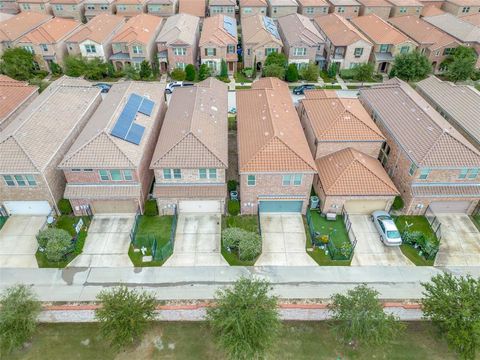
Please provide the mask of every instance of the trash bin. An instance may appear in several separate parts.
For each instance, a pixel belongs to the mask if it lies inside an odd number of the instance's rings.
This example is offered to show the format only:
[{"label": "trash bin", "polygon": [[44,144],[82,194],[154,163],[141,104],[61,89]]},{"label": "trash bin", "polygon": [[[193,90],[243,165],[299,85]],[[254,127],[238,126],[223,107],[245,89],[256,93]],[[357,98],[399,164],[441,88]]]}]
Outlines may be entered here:
[{"label": "trash bin", "polygon": [[318,208],[319,204],[319,198],[316,196],[311,196],[310,199],[310,207],[311,209],[315,209]]},{"label": "trash bin", "polygon": [[238,192],[236,191],[230,191],[230,199],[233,200],[238,200]]}]

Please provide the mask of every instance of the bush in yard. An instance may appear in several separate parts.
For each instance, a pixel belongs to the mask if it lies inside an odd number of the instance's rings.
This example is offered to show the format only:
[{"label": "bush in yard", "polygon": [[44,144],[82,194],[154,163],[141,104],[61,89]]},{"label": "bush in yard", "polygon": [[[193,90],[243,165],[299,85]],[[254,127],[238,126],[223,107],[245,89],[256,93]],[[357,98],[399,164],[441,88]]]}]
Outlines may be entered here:
[{"label": "bush in yard", "polygon": [[100,292],[96,299],[102,303],[102,306],[95,311],[95,317],[99,322],[101,335],[110,342],[113,347],[120,348],[132,344],[142,336],[146,329],[150,321],[154,320],[154,312],[156,304],[155,298],[151,295],[134,289],[130,290],[125,286],[120,286],[110,289],[106,289]]},{"label": "bush in yard", "polygon": [[271,64],[273,65],[264,66],[262,76],[265,77],[276,77],[282,80],[285,78],[285,68],[280,66],[276,64]]},{"label": "bush in yard", "polygon": [[264,66],[275,65],[277,65],[283,68],[287,68],[287,60],[286,56],[282,53],[281,53],[274,52],[269,54],[265,60]]},{"label": "bush in yard", "polygon": [[53,75],[61,75],[62,73],[62,69],[57,63],[53,62],[51,63],[50,64],[50,69]]},{"label": "bush in yard", "polygon": [[126,79],[131,80],[140,80],[140,76],[139,72],[136,68],[131,65],[126,65],[123,70],[124,75]]},{"label": "bush in yard", "polygon": [[291,82],[297,82],[299,78],[298,69],[296,65],[292,63],[288,66],[286,74],[286,81]]},{"label": "bush in yard", "polygon": [[248,78],[252,78],[254,71],[252,68],[244,68],[242,71],[243,74]]},{"label": "bush in yard", "polygon": [[344,69],[340,70],[340,77],[345,80],[349,80],[353,79],[354,75],[354,69]]},{"label": "bush in yard", "polygon": [[238,183],[236,180],[229,180],[227,183],[227,187],[229,194],[232,191],[236,191]]},{"label": "bush in yard", "polygon": [[73,211],[70,201],[67,199],[60,199],[58,203],[58,208],[61,214],[64,215],[70,215]]},{"label": "bush in yard", "polygon": [[480,344],[480,280],[470,276],[464,277],[456,277],[448,273],[443,273],[432,278],[430,283],[423,283],[424,288],[422,304],[424,316],[435,324],[446,339],[448,344],[452,348],[459,354],[462,359],[475,359],[477,356],[477,350]]},{"label": "bush in yard", "polygon": [[67,253],[71,244],[72,237],[66,230],[53,228],[50,239],[49,238],[45,247],[45,254],[48,260],[52,262],[59,262]]},{"label": "bush in yard", "polygon": [[145,206],[144,215],[147,216],[156,216],[159,214],[158,211],[157,204],[156,200],[150,199],[152,200],[148,200],[145,202]]},{"label": "bush in yard", "polygon": [[300,71],[300,76],[303,80],[316,82],[318,80],[319,72],[318,66],[313,63],[309,63],[308,66]]},{"label": "bush in yard", "polygon": [[343,340],[346,344],[361,344],[366,346],[377,345],[381,345],[389,342],[396,337],[400,336],[405,327],[395,316],[384,313],[382,304],[378,301],[378,292],[362,284],[348,291],[346,295],[342,294],[335,294],[332,298],[332,302],[329,306],[332,316],[334,322],[333,329]]},{"label": "bush in yard", "polygon": [[143,60],[140,65],[140,69],[139,73],[140,77],[142,80],[146,80],[151,78],[153,74],[152,68],[149,62],[145,60]]},{"label": "bush in yard", "polygon": [[429,59],[424,55],[417,51],[413,51],[408,53],[400,54],[395,57],[394,64],[390,76],[396,76],[403,80],[408,81],[414,81],[421,80],[427,77],[432,70],[432,68]]},{"label": "bush in yard", "polygon": [[30,288],[25,285],[15,285],[4,290],[0,298],[0,354],[6,354],[20,347],[32,337],[37,325],[37,315],[39,314],[41,307],[40,303]]},{"label": "bush in yard", "polygon": [[185,67],[185,71],[186,77],[184,78],[188,81],[194,81],[196,77],[196,70],[194,65],[193,64],[189,64]]},{"label": "bush in yard", "polygon": [[352,69],[353,73],[353,79],[357,81],[363,82],[371,80],[373,77],[374,69],[374,65],[370,63],[363,63],[365,64],[360,64],[356,66]]},{"label": "bush in yard", "polygon": [[224,351],[229,359],[249,360],[254,359],[263,359],[275,341],[281,326],[281,322],[277,309],[277,298],[269,294],[271,287],[269,283],[263,280],[240,278],[233,286],[217,291],[215,299],[217,305],[207,308],[207,320],[219,345]]},{"label": "bush in yard", "polygon": [[232,199],[228,200],[228,213],[233,216],[235,216],[239,214],[240,212],[240,202],[237,200],[230,200]]},{"label": "bush in yard", "polygon": [[458,46],[453,52],[444,62],[447,68],[446,75],[450,81],[456,82],[459,81],[464,81],[470,78],[474,75],[475,71],[475,64],[477,60],[477,55],[474,49],[470,47],[462,46]]},{"label": "bush in yard", "polygon": [[185,71],[179,68],[175,68],[170,74],[171,78],[176,81],[183,81],[186,79],[186,75]]},{"label": "bush in yard", "polygon": [[261,238],[258,234],[253,232],[247,231],[241,228],[231,227],[223,230],[222,235],[222,242],[224,247],[236,251],[240,260],[250,261],[255,259],[261,252],[262,247]]},{"label": "bush in yard", "polygon": [[66,56],[64,60],[65,74],[72,77],[78,77],[84,74],[86,65],[84,60],[80,56],[76,56],[68,55],[70,56]]},{"label": "bush in yard", "polygon": [[338,73],[339,68],[339,64],[335,62],[334,62],[332,63],[331,63],[327,70],[327,73],[330,78],[335,78],[337,73]]},{"label": "bush in yard", "polygon": [[396,196],[392,205],[392,210],[399,210],[403,209],[404,205],[404,202],[402,197],[400,196]]},{"label": "bush in yard", "polygon": [[221,61],[220,74],[218,75],[222,78],[228,78],[228,70],[226,61],[223,58]]},{"label": "bush in yard", "polygon": [[199,69],[199,80],[204,80],[211,76],[211,71],[210,67],[206,64],[202,64]]}]

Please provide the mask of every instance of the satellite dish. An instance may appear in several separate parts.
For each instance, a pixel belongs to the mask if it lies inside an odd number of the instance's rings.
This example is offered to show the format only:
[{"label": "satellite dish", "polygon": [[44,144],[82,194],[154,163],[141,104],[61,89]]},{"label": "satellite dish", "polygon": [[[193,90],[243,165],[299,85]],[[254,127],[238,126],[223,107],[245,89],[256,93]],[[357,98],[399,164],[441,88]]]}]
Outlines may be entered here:
[{"label": "satellite dish", "polygon": [[47,222],[48,224],[52,224],[54,221],[54,217],[50,216],[47,217]]}]

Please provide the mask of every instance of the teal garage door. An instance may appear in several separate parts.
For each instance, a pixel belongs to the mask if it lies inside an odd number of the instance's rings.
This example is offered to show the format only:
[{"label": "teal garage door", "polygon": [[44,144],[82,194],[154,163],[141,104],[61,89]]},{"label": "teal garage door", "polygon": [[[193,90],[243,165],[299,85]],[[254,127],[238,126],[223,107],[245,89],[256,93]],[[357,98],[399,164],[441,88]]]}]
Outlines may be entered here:
[{"label": "teal garage door", "polygon": [[260,212],[301,212],[302,210],[303,201],[260,201]]}]

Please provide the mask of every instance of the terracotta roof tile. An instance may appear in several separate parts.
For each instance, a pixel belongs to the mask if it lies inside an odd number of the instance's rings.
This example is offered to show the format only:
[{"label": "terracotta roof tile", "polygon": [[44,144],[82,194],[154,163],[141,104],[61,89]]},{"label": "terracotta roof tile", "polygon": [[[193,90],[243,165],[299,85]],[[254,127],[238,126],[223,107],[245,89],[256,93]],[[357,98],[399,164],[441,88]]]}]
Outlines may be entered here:
[{"label": "terracotta roof tile", "polygon": [[180,185],[176,186],[174,185],[164,186],[157,183],[154,188],[155,198],[161,199],[164,198],[173,198],[196,199],[221,198],[226,198],[227,194],[227,189],[225,184],[215,185],[188,185],[190,186]]},{"label": "terracotta roof tile", "polygon": [[17,81],[6,76],[0,74],[0,100],[1,104],[0,109],[0,129],[1,131],[6,124],[6,119],[19,108],[35,94],[38,93],[38,87],[30,85],[26,82]]},{"label": "terracotta roof tile", "polygon": [[131,197],[135,197],[137,198],[141,196],[141,189],[140,185],[121,185],[117,184],[111,185],[76,185],[67,183],[64,195],[65,198],[72,199],[106,199]]},{"label": "terracotta roof tile", "polygon": [[43,44],[54,44],[60,41],[69,35],[81,26],[81,22],[71,19],[57,18],[53,18],[35,29],[31,31],[17,41],[22,43]]},{"label": "terracotta roof tile", "polygon": [[218,14],[211,17],[205,18],[202,28],[201,36],[199,42],[200,47],[208,43],[212,43],[218,46],[223,47],[232,44],[236,45],[238,43],[238,39],[237,34],[233,35],[225,28],[224,21],[227,21],[233,24],[235,31],[237,28],[237,23],[235,19],[222,14]]},{"label": "terracotta roof tile", "polygon": [[199,17],[204,18],[206,14],[206,0],[179,0],[179,13],[184,13]]},{"label": "terracotta roof tile", "polygon": [[267,0],[240,0],[239,3],[240,3],[240,7],[268,7]]},{"label": "terracotta roof tile", "polygon": [[0,42],[5,41],[14,41],[52,18],[52,15],[43,14],[35,12],[23,12],[11,18],[0,23]]},{"label": "terracotta roof tile", "polygon": [[373,42],[376,44],[392,44],[397,45],[411,40],[405,35],[396,29],[394,27],[378,16],[374,14],[367,15],[351,19],[351,22],[361,31]]},{"label": "terracotta roof tile", "polygon": [[115,36],[112,41],[114,43],[124,43],[139,42],[145,44],[149,42],[152,37],[155,37],[162,23],[163,19],[159,17],[153,15],[145,14],[139,14],[129,19],[126,23]]},{"label": "terracotta roof tile", "polygon": [[461,20],[465,21],[476,26],[480,27],[480,12],[477,12],[477,13],[464,16],[461,17]]},{"label": "terracotta roof tile", "polygon": [[79,4],[83,2],[85,0],[50,0],[50,4]]},{"label": "terracotta roof tile", "polygon": [[320,6],[324,7],[325,6],[329,6],[328,2],[325,0],[297,0],[300,6],[301,5],[305,7],[313,7]]},{"label": "terracotta roof tile", "polygon": [[295,13],[278,18],[278,24],[281,29],[284,41],[292,46],[301,43],[317,47],[325,42],[325,40],[310,19],[303,15]]},{"label": "terracotta roof tile", "polygon": [[326,35],[331,42],[336,46],[347,46],[361,40],[368,42],[366,43],[371,43],[363,34],[348,21],[344,18],[336,14],[332,13],[327,15],[321,16],[316,17],[314,21],[319,27]]},{"label": "terracotta roof tile", "polygon": [[104,13],[95,16],[86,24],[82,25],[82,27],[71,36],[67,40],[67,42],[80,43],[88,39],[89,40],[94,41],[99,44],[103,44],[114,32],[119,30],[119,26],[125,22],[125,18],[123,17]]},{"label": "terracotta roof tile", "polygon": [[476,26],[473,24],[455,16],[449,13],[445,13],[441,15],[424,17],[423,20],[424,20],[450,35],[463,42],[475,42],[480,43],[480,26]]}]

